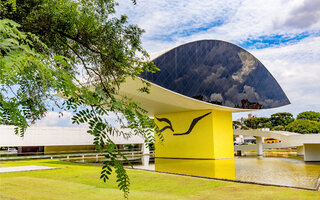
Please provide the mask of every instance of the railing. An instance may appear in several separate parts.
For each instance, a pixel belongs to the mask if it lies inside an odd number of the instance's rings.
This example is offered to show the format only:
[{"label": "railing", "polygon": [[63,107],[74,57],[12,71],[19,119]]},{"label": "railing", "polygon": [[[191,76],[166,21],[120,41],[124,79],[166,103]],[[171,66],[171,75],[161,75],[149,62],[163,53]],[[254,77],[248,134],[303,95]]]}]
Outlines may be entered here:
[{"label": "railing", "polygon": [[[60,154],[52,154],[40,155],[22,156],[16,156],[0,157],[0,161],[9,160],[20,160],[39,159],[49,159],[60,158],[64,158],[68,159],[72,157],[73,158],[88,158],[90,155],[92,159],[92,155],[93,156],[97,158],[100,156],[104,156],[108,154],[109,153],[104,152],[100,153],[97,152],[93,153],[74,153],[66,154],[68,153]],[[140,149],[139,151],[121,151],[123,152],[120,152],[126,156],[134,156],[143,155],[143,153]],[[153,153],[155,152],[150,152],[151,155],[155,154]]]}]

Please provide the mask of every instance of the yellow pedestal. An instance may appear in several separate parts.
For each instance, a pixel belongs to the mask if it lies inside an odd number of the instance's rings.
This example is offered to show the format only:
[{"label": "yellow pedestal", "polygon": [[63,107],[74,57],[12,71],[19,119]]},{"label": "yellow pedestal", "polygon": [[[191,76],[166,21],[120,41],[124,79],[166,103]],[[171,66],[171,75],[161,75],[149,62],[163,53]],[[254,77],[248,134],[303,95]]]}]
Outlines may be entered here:
[{"label": "yellow pedestal", "polygon": [[155,149],[155,157],[160,158],[165,158],[210,159],[220,159],[233,158],[234,156],[233,138],[232,119],[232,114],[231,112],[215,110],[198,110],[200,111],[195,111],[155,115],[155,121],[161,130],[165,140],[162,143],[156,136]]},{"label": "yellow pedestal", "polygon": [[232,159],[209,160],[184,159],[173,159],[159,158],[155,158],[155,170],[158,171],[175,173],[207,177],[235,180],[236,176],[235,162],[234,158]]}]

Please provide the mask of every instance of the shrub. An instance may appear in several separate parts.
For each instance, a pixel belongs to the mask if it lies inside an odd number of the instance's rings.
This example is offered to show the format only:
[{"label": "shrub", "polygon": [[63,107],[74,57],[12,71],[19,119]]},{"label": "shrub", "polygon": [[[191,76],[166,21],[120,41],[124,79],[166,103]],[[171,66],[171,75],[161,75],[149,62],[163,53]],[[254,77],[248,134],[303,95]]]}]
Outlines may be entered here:
[{"label": "shrub", "polygon": [[309,134],[320,133],[320,123],[318,122],[308,120],[298,119],[286,126],[285,130],[287,131],[300,133],[305,134]]},{"label": "shrub", "polygon": [[297,117],[297,119],[301,119],[315,121],[320,122],[320,114],[319,112],[309,111],[304,111],[306,112],[299,113]]},{"label": "shrub", "polygon": [[272,130],[277,131],[284,131],[285,129],[285,127],[280,125],[273,127]]},{"label": "shrub", "polygon": [[250,129],[246,126],[244,124],[241,128],[241,130],[248,130]]}]

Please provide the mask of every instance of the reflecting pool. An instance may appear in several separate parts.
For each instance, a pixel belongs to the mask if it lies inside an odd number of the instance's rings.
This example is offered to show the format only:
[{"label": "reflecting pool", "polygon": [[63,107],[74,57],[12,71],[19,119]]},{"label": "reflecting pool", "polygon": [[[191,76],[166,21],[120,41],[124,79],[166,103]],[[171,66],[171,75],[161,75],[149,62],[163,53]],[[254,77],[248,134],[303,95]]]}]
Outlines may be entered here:
[{"label": "reflecting pool", "polygon": [[[148,170],[173,173],[205,177],[243,181],[266,184],[287,186],[313,189],[315,188],[320,174],[320,162],[304,162],[303,159],[296,156],[290,156],[289,152],[281,157],[281,154],[274,154],[270,153],[265,155],[265,157],[250,156],[242,157],[236,157],[233,159],[209,160],[187,159],[173,159],[155,158],[148,156],[129,156],[127,157],[136,169],[144,169]],[[100,164],[105,161],[105,157],[94,157],[90,158],[81,158],[72,160],[76,162],[93,163]]]},{"label": "reflecting pool", "polygon": [[235,159],[236,163],[236,179],[239,180],[255,182],[260,183],[272,184],[297,187],[310,188],[315,188],[318,179],[320,174],[320,162],[305,163],[303,160],[291,158],[277,158],[265,157],[261,158],[257,157],[241,157]]},{"label": "reflecting pool", "polygon": [[320,162],[313,162],[309,163],[302,160],[293,158],[255,157],[237,157],[233,159],[211,160],[181,159],[171,159],[155,158],[155,164],[151,164],[148,166],[136,166],[136,168],[146,169],[158,171],[207,177],[244,181],[267,184],[287,186],[306,188],[315,189],[320,173]]}]

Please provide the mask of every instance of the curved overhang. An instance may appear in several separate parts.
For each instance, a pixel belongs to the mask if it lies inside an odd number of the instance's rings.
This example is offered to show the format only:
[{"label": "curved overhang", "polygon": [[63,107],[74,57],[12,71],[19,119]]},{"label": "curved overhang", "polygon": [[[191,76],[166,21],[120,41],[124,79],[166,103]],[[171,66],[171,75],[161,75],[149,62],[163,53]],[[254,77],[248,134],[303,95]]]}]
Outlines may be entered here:
[{"label": "curved overhang", "polygon": [[169,90],[153,83],[149,82],[151,84],[150,88],[150,92],[148,95],[147,93],[138,91],[140,87],[141,88],[145,86],[140,78],[133,79],[130,77],[126,79],[126,82],[122,83],[120,87],[119,94],[130,98],[134,101],[139,103],[140,107],[148,111],[148,116],[153,116],[157,114],[171,113],[198,110],[217,110],[233,112],[243,112],[250,111],[250,109],[243,109],[227,107],[213,104],[202,101],[192,98],[183,95]]}]

